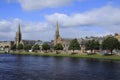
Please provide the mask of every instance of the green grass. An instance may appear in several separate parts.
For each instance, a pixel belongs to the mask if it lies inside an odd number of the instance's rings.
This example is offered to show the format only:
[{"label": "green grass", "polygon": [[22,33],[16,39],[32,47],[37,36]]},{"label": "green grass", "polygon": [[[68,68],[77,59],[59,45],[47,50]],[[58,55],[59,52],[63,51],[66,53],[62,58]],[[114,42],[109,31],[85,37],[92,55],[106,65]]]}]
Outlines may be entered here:
[{"label": "green grass", "polygon": [[79,58],[86,58],[99,59],[113,60],[120,60],[120,56],[116,55],[108,56],[97,54],[93,55],[81,54],[73,54],[73,55],[65,53],[56,54],[54,53],[41,53],[37,52],[39,53],[31,52],[14,52],[10,54],[12,54],[26,55],[40,56],[46,56],[59,57],[66,57]]},{"label": "green grass", "polygon": [[0,54],[5,54],[5,51],[0,51]]}]

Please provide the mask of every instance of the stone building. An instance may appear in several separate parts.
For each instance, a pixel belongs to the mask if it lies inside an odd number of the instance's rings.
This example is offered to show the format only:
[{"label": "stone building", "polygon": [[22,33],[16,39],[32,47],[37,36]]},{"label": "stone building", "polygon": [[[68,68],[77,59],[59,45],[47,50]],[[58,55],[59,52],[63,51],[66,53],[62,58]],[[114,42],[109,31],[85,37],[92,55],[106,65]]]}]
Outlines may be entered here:
[{"label": "stone building", "polygon": [[31,45],[31,46],[35,44],[37,42],[34,40],[23,40],[22,38],[22,34],[20,26],[20,25],[19,23],[18,30],[16,33],[15,40],[14,41],[14,45],[18,45],[17,46],[20,44],[27,45]]},{"label": "stone building", "polygon": [[62,44],[63,48],[64,51],[68,51],[69,46],[70,42],[72,39],[73,38],[61,38],[59,32],[59,26],[57,21],[56,26],[56,28],[54,40],[53,42],[55,43],[53,44],[54,46],[59,43]]},{"label": "stone building", "polygon": [[11,46],[13,43],[13,41],[0,41],[0,51],[4,51],[2,50],[6,51],[10,50]]},{"label": "stone building", "polygon": [[[68,51],[69,46],[70,42],[73,38],[61,38],[59,32],[59,26],[57,21],[55,36],[54,41],[54,45],[59,44],[57,43],[61,43],[63,46],[63,50]],[[102,42],[104,39],[104,37],[94,37],[90,36],[92,37],[79,38],[77,40],[79,43],[81,48],[81,52],[85,52],[85,43],[90,40],[94,40],[99,41],[100,44],[102,44]]]},{"label": "stone building", "polygon": [[117,33],[115,33],[114,37],[120,41],[120,35]]},{"label": "stone building", "polygon": [[18,46],[19,44],[23,44],[22,39],[22,34],[20,29],[20,25],[19,23],[18,30],[16,33],[15,40],[14,41],[14,45]]},{"label": "stone building", "polygon": [[56,25],[56,30],[54,40],[54,46],[59,43],[63,44],[62,43],[62,40],[59,34],[59,30],[58,21]]}]

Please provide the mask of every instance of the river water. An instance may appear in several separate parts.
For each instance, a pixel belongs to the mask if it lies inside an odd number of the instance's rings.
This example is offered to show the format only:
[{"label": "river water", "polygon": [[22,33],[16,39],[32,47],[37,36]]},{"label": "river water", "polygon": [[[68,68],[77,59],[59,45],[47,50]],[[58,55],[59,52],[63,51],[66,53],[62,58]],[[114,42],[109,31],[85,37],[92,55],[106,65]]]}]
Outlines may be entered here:
[{"label": "river water", "polygon": [[93,59],[79,59],[63,57],[42,57],[34,56],[18,55],[4,54],[0,54],[0,80],[120,80],[120,61],[101,60]]}]

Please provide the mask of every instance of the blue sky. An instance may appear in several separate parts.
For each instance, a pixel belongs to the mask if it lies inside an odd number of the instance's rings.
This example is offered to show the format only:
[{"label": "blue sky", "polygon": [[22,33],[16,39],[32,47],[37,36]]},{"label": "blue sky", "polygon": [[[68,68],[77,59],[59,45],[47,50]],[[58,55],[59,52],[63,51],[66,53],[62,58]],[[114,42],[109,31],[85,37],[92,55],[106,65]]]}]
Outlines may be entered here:
[{"label": "blue sky", "polygon": [[21,26],[22,34],[23,39],[33,39],[38,40],[40,39],[45,41],[49,41],[54,38],[55,29],[56,25],[56,21],[60,22],[59,23],[59,25],[61,37],[66,38],[79,38],[87,36],[104,36],[110,34],[114,34],[115,32],[120,34],[120,28],[119,30],[120,22],[120,4],[119,6],[120,0],[0,0],[0,37],[1,35],[0,40],[14,40],[15,33],[17,30],[18,25],[20,22]]}]

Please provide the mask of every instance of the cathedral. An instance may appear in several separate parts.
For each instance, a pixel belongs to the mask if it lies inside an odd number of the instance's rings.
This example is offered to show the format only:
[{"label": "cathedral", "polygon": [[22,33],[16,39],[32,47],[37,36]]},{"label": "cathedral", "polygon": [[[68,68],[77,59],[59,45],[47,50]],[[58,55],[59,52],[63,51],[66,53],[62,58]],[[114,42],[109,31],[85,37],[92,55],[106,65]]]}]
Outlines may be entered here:
[{"label": "cathedral", "polygon": [[62,40],[59,34],[59,28],[58,23],[57,21],[56,28],[56,29],[54,41],[54,46],[59,43],[62,44]]},{"label": "cathedral", "polygon": [[73,39],[69,38],[71,39],[67,38],[61,38],[59,32],[59,26],[57,21],[56,26],[56,28],[54,40],[54,47],[56,44],[60,44],[58,43],[62,44],[63,48],[63,50],[66,50],[64,51],[68,50],[69,45],[71,40]]},{"label": "cathedral", "polygon": [[[73,38],[64,38],[60,37],[59,30],[59,26],[57,21],[56,26],[56,28],[54,40],[54,45],[58,44],[58,43],[62,44],[63,48],[64,51],[68,51],[69,46],[70,42]],[[87,38],[82,39],[84,38],[78,38],[77,41],[78,41],[81,48],[81,52],[85,52],[85,42],[89,40],[94,40],[92,39],[97,40],[98,40],[101,44],[104,39],[103,37],[85,37]],[[79,35],[79,34],[78,33],[78,35]]]},{"label": "cathedral", "polygon": [[16,33],[15,40],[14,41],[14,45],[18,46],[19,44],[23,44],[22,39],[22,34],[20,29],[20,25],[19,23],[18,30]]},{"label": "cathedral", "polygon": [[28,45],[32,45],[30,46],[34,45],[36,41],[34,40],[23,40],[22,38],[22,34],[20,26],[20,23],[18,26],[18,32],[17,30],[14,42],[14,45],[18,46],[19,44]]}]

